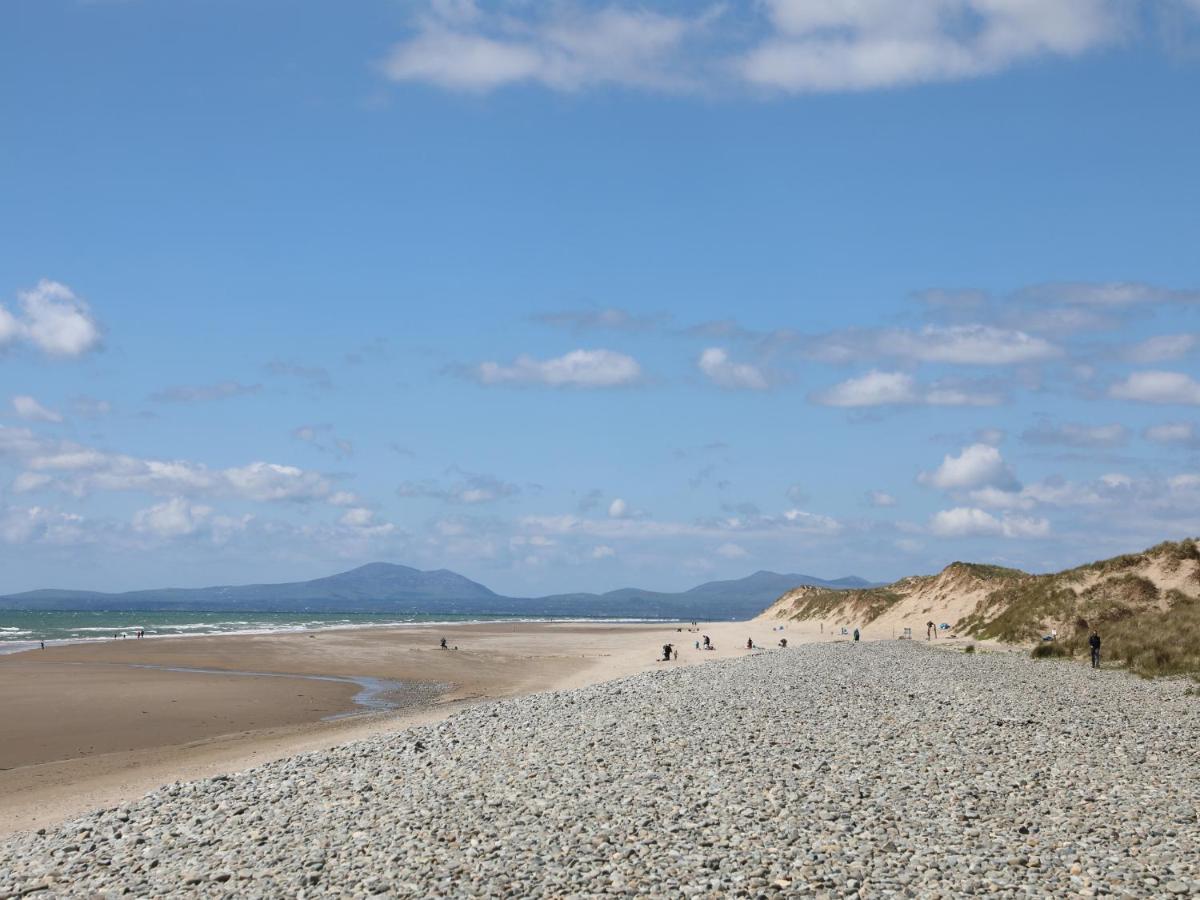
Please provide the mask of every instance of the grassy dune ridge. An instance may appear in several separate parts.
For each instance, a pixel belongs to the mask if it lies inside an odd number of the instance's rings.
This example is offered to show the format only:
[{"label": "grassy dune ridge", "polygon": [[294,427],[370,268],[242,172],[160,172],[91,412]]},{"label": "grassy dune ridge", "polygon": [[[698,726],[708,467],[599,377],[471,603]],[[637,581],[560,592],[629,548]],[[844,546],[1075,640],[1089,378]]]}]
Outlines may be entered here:
[{"label": "grassy dune ridge", "polygon": [[1200,674],[1200,549],[1195,538],[1175,542],[1164,542],[1144,551],[1089,563],[1059,573],[1036,575],[998,566],[956,562],[934,576],[913,576],[879,588],[845,591],[806,587],[785,593],[764,615],[790,620],[819,619],[839,624],[911,626],[917,634],[927,620],[946,621],[960,634],[1012,643],[1036,641],[1053,629],[1060,633],[1054,656],[1087,655],[1087,639],[1092,629],[1101,633],[1105,659],[1119,661],[1141,675]]}]

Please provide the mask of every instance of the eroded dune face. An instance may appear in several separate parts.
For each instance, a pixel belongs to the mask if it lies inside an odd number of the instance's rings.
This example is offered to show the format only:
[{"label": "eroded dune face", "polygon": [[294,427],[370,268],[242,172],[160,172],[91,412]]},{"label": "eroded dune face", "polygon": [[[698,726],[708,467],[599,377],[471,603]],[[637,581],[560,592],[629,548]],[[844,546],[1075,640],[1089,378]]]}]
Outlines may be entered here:
[{"label": "eroded dune face", "polygon": [[1098,625],[1185,612],[1200,599],[1200,548],[1195,540],[1161,544],[1144,552],[1117,557],[1054,574],[1034,575],[1002,567],[955,562],[936,575],[909,577],[883,587],[863,590],[838,591],[803,586],[783,594],[762,616],[769,618],[791,620],[821,619],[835,625],[870,624],[878,628],[911,628],[917,633],[929,621],[950,624],[953,629],[979,637],[1010,641],[1030,640],[1053,629],[1067,634]]}]

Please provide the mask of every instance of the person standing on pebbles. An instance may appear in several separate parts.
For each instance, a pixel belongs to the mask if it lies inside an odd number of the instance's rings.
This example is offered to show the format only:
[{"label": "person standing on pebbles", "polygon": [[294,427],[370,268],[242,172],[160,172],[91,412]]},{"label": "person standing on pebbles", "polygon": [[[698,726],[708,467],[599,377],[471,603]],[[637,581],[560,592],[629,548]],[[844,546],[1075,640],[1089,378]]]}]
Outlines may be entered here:
[{"label": "person standing on pebbles", "polygon": [[1097,632],[1093,631],[1089,638],[1088,642],[1091,650],[1091,660],[1093,668],[1100,668],[1100,659],[1101,639]]}]

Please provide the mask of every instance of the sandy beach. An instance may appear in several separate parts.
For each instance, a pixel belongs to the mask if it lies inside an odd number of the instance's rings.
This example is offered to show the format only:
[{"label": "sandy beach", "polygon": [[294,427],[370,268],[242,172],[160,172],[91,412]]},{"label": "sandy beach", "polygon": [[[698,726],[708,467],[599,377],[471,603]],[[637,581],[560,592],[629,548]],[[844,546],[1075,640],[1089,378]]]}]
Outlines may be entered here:
[{"label": "sandy beach", "polygon": [[[80,813],[133,799],[163,784],[236,771],[271,760],[441,718],[474,703],[546,690],[577,688],[647,670],[688,665],[745,655],[747,638],[769,648],[785,636],[791,643],[845,639],[816,625],[792,623],[782,632],[774,621],[707,623],[695,634],[674,624],[496,623],[115,641],[62,646],[0,657],[0,797],[0,834],[45,827]],[[363,679],[385,682],[371,699],[393,705],[388,712],[375,712],[354,702],[364,691]],[[680,659],[667,665],[659,661],[663,643],[675,643]],[[696,650],[701,633],[711,636],[716,651]],[[439,649],[443,635],[454,650]]]}]

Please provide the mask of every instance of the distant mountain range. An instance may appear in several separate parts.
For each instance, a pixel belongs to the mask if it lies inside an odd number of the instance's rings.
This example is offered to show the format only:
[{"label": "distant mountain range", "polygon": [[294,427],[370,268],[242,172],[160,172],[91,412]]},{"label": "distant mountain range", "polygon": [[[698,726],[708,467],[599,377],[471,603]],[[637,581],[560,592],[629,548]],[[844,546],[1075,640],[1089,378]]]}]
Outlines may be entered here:
[{"label": "distant mountain range", "polygon": [[625,588],[601,594],[577,593],[531,598],[505,597],[459,574],[443,569],[428,571],[387,563],[372,563],[346,572],[305,582],[195,588],[173,588],[115,593],[63,590],[37,590],[0,597],[0,610],[214,611],[500,615],[643,617],[725,619],[741,619],[756,615],[783,593],[802,584],[835,589],[869,588],[873,584],[857,577],[825,580],[806,575],[760,571],[739,580],[708,582],[678,594]]}]

